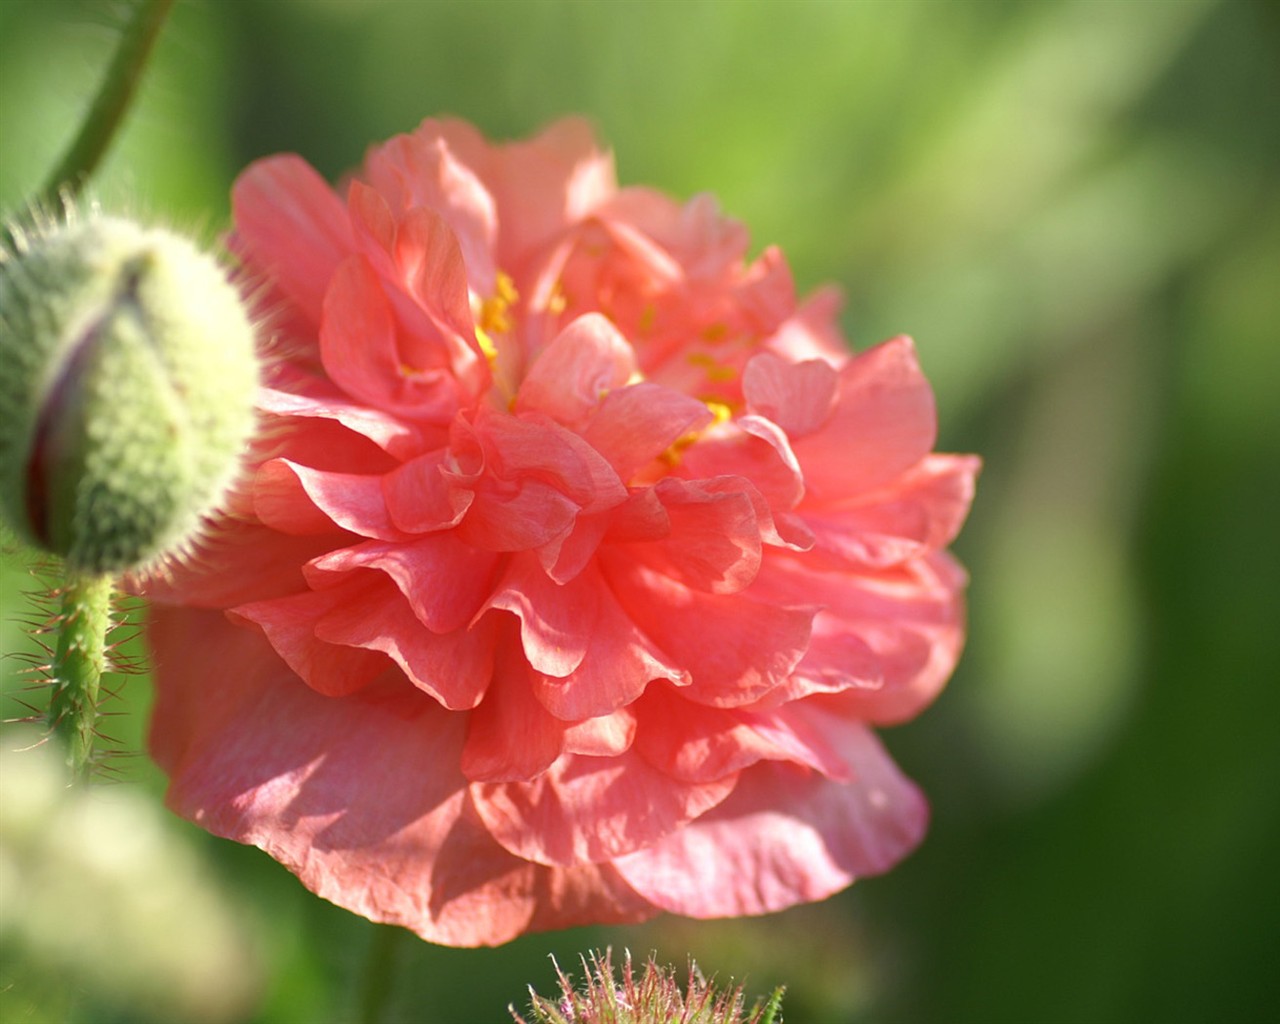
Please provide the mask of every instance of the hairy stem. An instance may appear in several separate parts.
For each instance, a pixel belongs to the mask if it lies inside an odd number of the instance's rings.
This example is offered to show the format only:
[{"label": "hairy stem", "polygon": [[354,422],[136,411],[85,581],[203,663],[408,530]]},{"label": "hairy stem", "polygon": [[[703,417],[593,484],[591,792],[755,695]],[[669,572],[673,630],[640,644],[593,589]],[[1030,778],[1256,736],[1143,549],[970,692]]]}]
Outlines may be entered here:
[{"label": "hairy stem", "polygon": [[151,51],[174,0],[138,0],[133,17],[124,32],[118,49],[79,133],[37,197],[37,205],[47,208],[56,208],[64,194],[75,196],[97,167],[123,120]]},{"label": "hairy stem", "polygon": [[58,633],[51,673],[55,688],[50,703],[48,715],[52,731],[63,740],[74,782],[85,782],[92,768],[99,686],[106,662],[106,639],[109,628],[113,582],[111,576],[81,576],[69,574],[62,591]]}]

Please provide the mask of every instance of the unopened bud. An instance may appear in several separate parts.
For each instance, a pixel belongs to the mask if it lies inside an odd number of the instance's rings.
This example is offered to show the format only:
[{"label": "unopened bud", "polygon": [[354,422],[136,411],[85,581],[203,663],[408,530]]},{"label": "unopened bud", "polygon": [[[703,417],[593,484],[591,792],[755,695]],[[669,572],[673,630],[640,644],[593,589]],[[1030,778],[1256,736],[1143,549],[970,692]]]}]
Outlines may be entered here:
[{"label": "unopened bud", "polygon": [[95,574],[136,568],[184,544],[233,479],[252,425],[257,372],[252,328],[236,292],[217,263],[178,235],[105,216],[70,224],[40,234],[0,260],[0,513],[21,539],[64,558],[70,567]]}]

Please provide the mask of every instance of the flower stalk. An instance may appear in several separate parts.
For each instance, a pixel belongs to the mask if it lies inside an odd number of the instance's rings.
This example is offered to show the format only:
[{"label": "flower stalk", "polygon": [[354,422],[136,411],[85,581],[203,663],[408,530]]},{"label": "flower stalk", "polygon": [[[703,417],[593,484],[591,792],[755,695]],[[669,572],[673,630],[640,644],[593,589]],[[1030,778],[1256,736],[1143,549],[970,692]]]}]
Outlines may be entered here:
[{"label": "flower stalk", "polygon": [[76,137],[37,197],[37,207],[56,208],[64,196],[75,197],[99,164],[121,124],[138,85],[150,54],[174,0],[139,0],[99,91]]},{"label": "flower stalk", "polygon": [[48,711],[48,721],[53,733],[62,739],[73,780],[78,783],[86,781],[93,767],[99,690],[102,675],[106,668],[106,639],[111,623],[112,577],[105,575],[86,575],[69,572],[61,594],[58,635],[50,673],[54,687]]}]

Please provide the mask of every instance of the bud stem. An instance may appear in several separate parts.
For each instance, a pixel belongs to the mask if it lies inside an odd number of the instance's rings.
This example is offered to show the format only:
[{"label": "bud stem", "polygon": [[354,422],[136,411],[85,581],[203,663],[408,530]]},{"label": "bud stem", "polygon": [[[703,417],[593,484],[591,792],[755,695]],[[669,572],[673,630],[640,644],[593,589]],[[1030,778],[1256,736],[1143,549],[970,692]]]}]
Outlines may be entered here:
[{"label": "bud stem", "polygon": [[358,1020],[363,1024],[379,1024],[383,1021],[393,988],[399,949],[408,933],[402,928],[388,925],[375,925],[372,930],[360,985]]},{"label": "bud stem", "polygon": [[91,769],[96,726],[99,684],[106,664],[106,638],[110,625],[110,611],[113,583],[110,575],[81,575],[69,573],[63,588],[57,641],[51,675],[55,687],[48,713],[51,728],[63,741],[74,782],[85,782]]},{"label": "bud stem", "polygon": [[151,50],[174,0],[139,0],[132,20],[127,27],[98,94],[76,138],[48,180],[38,199],[46,208],[57,209],[64,193],[75,196],[98,165],[120,125],[137,86]]}]

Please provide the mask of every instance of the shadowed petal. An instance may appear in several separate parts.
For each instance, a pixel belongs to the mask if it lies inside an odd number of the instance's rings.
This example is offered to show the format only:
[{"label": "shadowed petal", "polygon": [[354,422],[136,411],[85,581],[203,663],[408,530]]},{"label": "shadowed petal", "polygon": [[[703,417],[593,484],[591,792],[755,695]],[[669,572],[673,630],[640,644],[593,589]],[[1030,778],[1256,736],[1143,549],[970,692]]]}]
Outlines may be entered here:
[{"label": "shadowed petal", "polygon": [[[552,869],[531,864],[507,853],[489,836],[471,806],[458,765],[466,720],[406,686],[339,699],[321,696],[298,681],[255,633],[230,626],[216,613],[167,609],[152,618],[151,635],[157,669],[157,697],[151,729],[151,751],[169,776],[168,806],[217,835],[262,847],[319,895],[374,920],[407,927],[429,941],[459,946],[499,945],[530,929],[567,927],[589,921],[638,921],[654,913],[607,865]],[[196,638],[217,640],[219,659],[194,661],[188,655]]]}]

